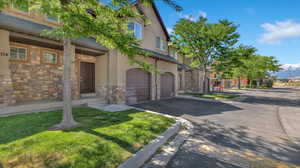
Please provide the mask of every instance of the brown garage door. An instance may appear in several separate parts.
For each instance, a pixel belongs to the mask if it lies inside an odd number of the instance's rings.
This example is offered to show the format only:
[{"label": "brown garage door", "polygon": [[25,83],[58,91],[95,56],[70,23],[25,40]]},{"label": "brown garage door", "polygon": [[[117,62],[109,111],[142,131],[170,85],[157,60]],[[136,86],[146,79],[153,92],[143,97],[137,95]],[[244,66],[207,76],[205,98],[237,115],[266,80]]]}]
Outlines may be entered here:
[{"label": "brown garage door", "polygon": [[140,69],[131,69],[126,72],[126,103],[131,104],[138,103],[136,102],[146,101],[150,100],[150,88],[151,78],[150,73],[144,71]]},{"label": "brown garage door", "polygon": [[81,62],[80,65],[80,92],[83,93],[94,93],[95,91],[95,64],[93,63]]},{"label": "brown garage door", "polygon": [[166,98],[173,97],[174,95],[175,85],[174,87],[175,82],[174,75],[170,73],[165,73],[161,75],[161,98]]}]

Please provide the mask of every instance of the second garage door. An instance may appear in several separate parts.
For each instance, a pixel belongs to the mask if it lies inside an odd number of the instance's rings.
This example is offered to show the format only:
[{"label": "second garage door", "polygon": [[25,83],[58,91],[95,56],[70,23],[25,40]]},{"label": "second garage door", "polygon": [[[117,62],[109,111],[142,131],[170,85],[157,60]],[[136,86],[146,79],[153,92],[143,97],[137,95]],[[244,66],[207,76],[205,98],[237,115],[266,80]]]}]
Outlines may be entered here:
[{"label": "second garage door", "polygon": [[140,69],[131,69],[126,72],[126,103],[128,104],[132,104],[137,103],[142,101],[146,101],[150,100],[150,94],[151,88],[150,90],[151,81],[151,77],[150,73],[144,71]]},{"label": "second garage door", "polygon": [[161,98],[169,98],[174,96],[175,90],[175,79],[173,74],[169,73],[165,73],[161,75]]}]

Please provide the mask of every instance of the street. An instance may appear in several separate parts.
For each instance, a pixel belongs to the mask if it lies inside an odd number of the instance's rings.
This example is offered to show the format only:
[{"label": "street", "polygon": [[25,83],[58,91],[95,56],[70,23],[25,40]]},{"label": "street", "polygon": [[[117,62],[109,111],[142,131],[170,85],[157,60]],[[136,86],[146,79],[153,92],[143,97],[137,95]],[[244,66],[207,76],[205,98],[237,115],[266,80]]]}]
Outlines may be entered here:
[{"label": "street", "polygon": [[180,167],[193,168],[197,167],[206,168],[220,168],[227,167],[238,168],[251,167],[259,161],[259,164],[268,164],[266,160],[270,159],[293,164],[300,166],[300,142],[299,129],[292,128],[299,128],[300,122],[299,115],[300,111],[299,94],[299,90],[286,88],[268,89],[234,91],[241,93],[241,98],[232,101],[216,102],[209,102],[176,98],[146,103],[137,105],[138,107],[185,118],[193,123],[195,128],[193,135],[186,140],[177,153],[166,166],[170,168]]}]

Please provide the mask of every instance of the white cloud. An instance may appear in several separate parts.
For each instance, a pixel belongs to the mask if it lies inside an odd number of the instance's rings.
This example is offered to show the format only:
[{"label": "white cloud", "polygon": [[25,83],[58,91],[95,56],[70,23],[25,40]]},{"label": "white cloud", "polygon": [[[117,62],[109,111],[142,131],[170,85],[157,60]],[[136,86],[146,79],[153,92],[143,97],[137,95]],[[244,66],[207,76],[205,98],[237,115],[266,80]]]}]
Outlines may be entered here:
[{"label": "white cloud", "polygon": [[300,63],[296,64],[285,64],[281,66],[281,68],[286,69],[292,68],[293,69],[300,68]]},{"label": "white cloud", "polygon": [[263,33],[259,41],[262,43],[269,44],[277,44],[281,42],[282,40],[290,38],[300,37],[300,24],[295,22],[291,20],[288,20],[284,21],[280,21],[276,22],[273,24],[269,23],[265,23],[260,26],[266,31],[264,34]]},{"label": "white cloud", "polygon": [[205,18],[207,18],[207,13],[203,11],[200,10],[199,12],[199,16],[201,16]]},{"label": "white cloud", "polygon": [[195,21],[201,16],[206,18],[207,17],[207,13],[205,11],[199,10],[198,12],[190,13],[192,14],[187,14],[179,13],[179,17],[182,18],[188,19],[192,21]]},{"label": "white cloud", "polygon": [[171,28],[167,28],[168,33],[170,34],[174,33],[174,30]]}]

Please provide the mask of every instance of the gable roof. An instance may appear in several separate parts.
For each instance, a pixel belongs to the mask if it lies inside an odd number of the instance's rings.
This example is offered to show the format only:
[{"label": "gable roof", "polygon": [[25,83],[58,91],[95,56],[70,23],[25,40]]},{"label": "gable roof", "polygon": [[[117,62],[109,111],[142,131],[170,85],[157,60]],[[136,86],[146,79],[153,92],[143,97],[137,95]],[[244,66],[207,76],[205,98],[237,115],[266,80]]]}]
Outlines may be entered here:
[{"label": "gable roof", "polygon": [[[168,41],[170,41],[170,36],[165,25],[159,12],[157,7],[154,2],[152,3],[151,4],[154,10],[154,12],[156,16],[157,17],[160,24],[161,25],[164,32],[166,36]],[[138,7],[139,3],[139,0],[137,0],[134,2],[132,3]],[[141,9],[140,12],[142,12]]]}]

